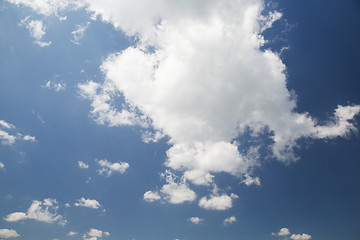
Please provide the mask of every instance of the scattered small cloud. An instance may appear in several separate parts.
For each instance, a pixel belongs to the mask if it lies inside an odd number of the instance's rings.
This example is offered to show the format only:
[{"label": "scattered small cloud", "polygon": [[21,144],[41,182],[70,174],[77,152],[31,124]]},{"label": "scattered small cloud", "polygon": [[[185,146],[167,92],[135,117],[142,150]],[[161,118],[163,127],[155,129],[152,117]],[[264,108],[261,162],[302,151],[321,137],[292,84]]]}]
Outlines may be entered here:
[{"label": "scattered small cloud", "polygon": [[212,194],[209,198],[205,197],[201,198],[199,202],[199,206],[202,208],[210,210],[226,210],[232,207],[232,204],[233,200],[238,198],[238,196],[232,193],[231,192],[230,196],[226,194],[220,195]]},{"label": "scattered small cloud", "polygon": [[241,183],[243,183],[248,186],[253,185],[261,186],[261,182],[259,177],[254,177],[256,178],[251,177],[249,174],[245,174],[244,177],[246,178],[242,180]]},{"label": "scattered small cloud", "polygon": [[231,216],[229,217],[224,219],[223,223],[226,225],[228,224],[232,224],[236,222],[237,220],[235,216]]},{"label": "scattered small cloud", "polygon": [[289,229],[284,227],[283,229],[282,227],[278,233],[272,233],[272,236],[285,236],[290,235],[290,233]]},{"label": "scattered small cloud", "polygon": [[11,229],[0,229],[0,239],[4,239],[13,238],[20,237],[20,236],[15,230]]},{"label": "scattered small cloud", "polygon": [[194,224],[198,225],[205,220],[198,217],[191,217],[190,219],[189,217],[189,221]]},{"label": "scattered small cloud", "polygon": [[66,90],[66,84],[61,82],[57,82],[49,80],[49,81],[46,82],[42,87],[47,89],[54,90],[57,92]]},{"label": "scattered small cloud", "polygon": [[99,238],[104,237],[102,236],[106,237],[110,236],[110,233],[108,232],[104,232],[104,231],[93,228],[90,228],[88,232],[83,235],[83,239],[86,240],[97,240]]},{"label": "scattered small cloud", "polygon": [[73,236],[77,234],[77,232],[71,231],[66,235],[70,236]]},{"label": "scattered small cloud", "polygon": [[39,221],[48,223],[52,223],[56,222],[60,225],[65,225],[67,222],[61,215],[57,213],[58,208],[58,202],[54,199],[48,198],[43,200],[43,202],[35,200],[34,200],[29,208],[26,213],[22,212],[15,212],[8,215],[4,218],[5,221],[12,222],[16,222],[31,219]]},{"label": "scattered small cloud", "polygon": [[160,200],[161,198],[158,192],[148,191],[144,193],[143,199],[148,202],[152,202]]},{"label": "scattered small cloud", "polygon": [[5,165],[1,162],[0,163],[0,169],[4,169],[3,170],[5,169]]},{"label": "scattered small cloud", "polygon": [[30,17],[30,15],[22,20],[21,21],[20,25],[24,26],[28,29],[31,36],[40,47],[44,47],[49,46],[51,45],[51,41],[47,42],[42,41],[43,36],[46,34],[45,30],[46,30],[45,26],[43,24],[42,20],[31,20]]},{"label": "scattered small cloud", "polygon": [[90,168],[89,167],[89,165],[81,161],[78,161],[78,164],[79,168],[86,169]]},{"label": "scattered small cloud", "polygon": [[28,135],[28,134],[24,136],[24,135],[16,131],[16,127],[14,125],[3,120],[0,120],[0,143],[4,145],[12,145],[18,140],[28,141],[32,142],[36,142],[36,138],[34,136]]},{"label": "scattered small cloud", "polygon": [[312,238],[312,236],[308,234],[302,233],[304,234],[292,234],[290,237],[291,239],[296,240],[308,240]]},{"label": "scattered small cloud", "polygon": [[[290,235],[292,236],[288,237],[291,239],[294,240],[309,240],[313,237],[310,235],[305,233],[301,234],[291,234],[289,229],[285,227],[283,229],[282,227],[278,233],[273,232],[271,235],[274,236],[285,237]],[[284,238],[284,239],[288,239],[289,238]]]},{"label": "scattered small cloud", "polygon": [[73,42],[73,43],[78,45],[80,44],[80,40],[84,37],[85,32],[88,27],[90,23],[91,22],[88,22],[84,25],[77,25],[77,29],[73,31],[72,30],[73,39],[70,41]]},{"label": "scattered small cloud", "polygon": [[129,164],[125,162],[119,162],[111,163],[105,159],[103,160],[96,160],[97,162],[102,168],[98,170],[98,173],[101,175],[105,175],[110,176],[115,172],[122,174],[126,172],[126,171],[129,167]]},{"label": "scattered small cloud", "polygon": [[102,206],[101,205],[97,200],[93,199],[86,199],[82,197],[82,198],[78,200],[79,201],[75,203],[74,206],[81,207],[85,207],[90,208],[97,209]]}]

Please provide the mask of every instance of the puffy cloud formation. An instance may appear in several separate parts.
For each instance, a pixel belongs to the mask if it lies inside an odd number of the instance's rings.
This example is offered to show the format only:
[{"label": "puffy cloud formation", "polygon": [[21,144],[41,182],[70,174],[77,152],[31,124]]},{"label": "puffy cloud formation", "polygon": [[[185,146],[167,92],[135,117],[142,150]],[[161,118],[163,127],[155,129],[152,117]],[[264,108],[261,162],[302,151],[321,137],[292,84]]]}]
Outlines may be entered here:
[{"label": "puffy cloud formation", "polygon": [[125,171],[129,168],[129,164],[125,162],[118,162],[112,163],[106,160],[106,159],[104,160],[97,160],[97,162],[102,168],[98,170],[99,174],[104,175],[111,176],[113,172],[117,172],[121,174],[125,173]]},{"label": "puffy cloud formation", "polygon": [[284,227],[283,229],[282,227],[278,233],[272,233],[272,236],[285,236],[290,235],[290,233],[289,229]]},{"label": "puffy cloud formation", "polygon": [[[322,139],[348,135],[356,129],[351,120],[360,112],[360,105],[346,106],[338,106],[332,119],[325,124],[319,125],[317,120],[305,112],[296,112],[296,97],[286,87],[286,67],[277,53],[262,48],[266,42],[261,32],[271,27],[273,23],[281,18],[282,13],[265,11],[265,0],[229,0],[169,1],[159,0],[150,2],[145,0],[127,1],[104,0],[100,2],[93,0],[74,1],[54,0],[37,0],[33,5],[29,4],[30,0],[7,0],[10,2],[27,6],[44,15],[56,14],[60,11],[82,7],[131,37],[137,37],[135,44],[124,50],[113,54],[103,61],[101,68],[106,77],[104,84],[90,81],[78,85],[81,95],[91,101],[91,116],[99,123],[111,126],[128,125],[138,125],[146,129],[144,141],[158,140],[162,136],[168,136],[170,147],[167,152],[166,166],[173,171],[182,174],[180,183],[167,182],[158,193],[165,195],[164,199],[172,203],[178,203],[195,200],[196,196],[187,183],[209,186],[215,185],[215,174],[223,172],[242,178],[245,185],[260,184],[260,179],[250,176],[255,168],[260,165],[260,156],[257,144],[249,148],[244,148],[235,141],[249,130],[254,134],[268,133],[271,138],[271,156],[285,163],[289,163],[299,160],[293,150],[297,145],[297,141],[302,138]],[[229,207],[232,199],[227,195],[201,198],[199,205],[211,209],[216,209],[212,203],[222,199]],[[120,108],[113,102],[123,98]]]},{"label": "puffy cloud formation", "polygon": [[88,232],[83,235],[83,239],[86,240],[97,240],[97,239],[102,237],[103,236],[108,237],[106,236],[110,236],[110,233],[108,232],[104,232],[101,230],[96,229],[92,228],[88,230]]},{"label": "puffy cloud formation", "polygon": [[42,39],[45,34],[46,34],[45,30],[45,26],[43,24],[42,20],[31,20],[29,16],[27,17],[21,21],[21,25],[23,25],[28,29],[31,36],[40,47],[44,47],[49,46],[51,45],[51,41],[47,42],[43,42]]},{"label": "puffy cloud formation", "polygon": [[0,229],[0,239],[15,238],[20,236],[15,230],[11,229]]},{"label": "puffy cloud formation", "polygon": [[224,219],[223,223],[224,221],[224,224],[231,224],[236,222],[237,221],[235,216],[231,216],[229,217],[225,219]]},{"label": "puffy cloud formation", "polygon": [[145,192],[143,198],[145,201],[152,202],[162,199],[161,198],[160,196],[159,193],[150,191],[146,191],[148,192]]},{"label": "puffy cloud formation", "polygon": [[232,193],[231,194],[230,196],[229,196],[225,194],[221,195],[211,195],[209,198],[205,197],[201,198],[199,202],[199,206],[205,209],[214,210],[226,210],[232,207],[232,202],[233,200],[238,198],[238,196]]},{"label": "puffy cloud formation", "polygon": [[43,200],[43,202],[35,200],[34,200],[29,208],[26,213],[22,212],[15,212],[8,215],[3,219],[9,222],[15,222],[28,219],[31,219],[39,221],[48,223],[52,223],[56,222],[61,225],[65,225],[67,221],[63,219],[61,215],[57,213],[58,207],[59,209],[58,202],[54,199],[48,198]]},{"label": "puffy cloud formation", "polygon": [[312,238],[313,237],[308,234],[304,234],[306,233],[302,234],[292,234],[290,237],[291,239],[296,240],[308,240]]},{"label": "puffy cloud formation", "polygon": [[190,220],[188,221],[192,222],[192,223],[197,225],[204,221],[205,220],[198,217],[192,217],[188,219]]},{"label": "puffy cloud formation", "polygon": [[[304,233],[302,234],[292,234],[290,237],[290,239],[295,240],[308,240],[312,238],[312,236],[308,234]],[[272,233],[272,236],[276,236],[285,237],[290,235],[291,234],[289,230],[289,229],[284,227],[283,229],[282,227],[278,233]]]},{"label": "puffy cloud formation", "polygon": [[[92,101],[92,116],[100,123],[112,126],[123,125],[139,125],[145,127],[151,126],[155,132],[162,133],[169,137],[171,146],[167,152],[166,166],[183,174],[184,179],[198,185],[209,185],[214,183],[214,174],[223,172],[240,177],[251,173],[253,168],[259,165],[259,154],[252,154],[257,145],[247,150],[238,145],[235,140],[250,128],[255,134],[267,131],[271,133],[272,142],[272,156],[286,163],[298,160],[293,151],[298,139],[306,137],[319,138],[333,138],[339,136],[345,136],[356,129],[351,122],[354,116],[360,112],[360,106],[338,106],[333,119],[325,125],[318,125],[316,120],[307,113],[296,113],[296,100],[286,87],[286,68],[277,53],[261,49],[265,41],[261,34],[266,29],[271,27],[273,22],[281,18],[281,12],[272,12],[262,15],[265,1],[259,0],[226,1],[222,0],[198,1],[161,1],[151,2],[139,0],[137,4],[120,1],[107,0],[100,3],[92,0],[87,0],[87,10],[100,16],[103,21],[109,22],[129,35],[138,37],[137,44],[110,56],[103,63],[101,68],[107,78],[102,85],[91,81],[78,85],[82,94]],[[220,209],[212,203],[224,201],[223,209],[231,205],[231,198],[226,195],[200,199],[199,205],[209,209]],[[187,186],[166,183],[161,191],[175,197],[175,190],[195,196]],[[117,109],[111,103],[117,94],[121,94],[125,100],[121,109]],[[243,182],[248,185],[255,184],[260,186],[260,179],[247,176]],[[168,202],[185,202],[181,199],[167,197]],[[173,191],[168,191],[169,185]]]},{"label": "puffy cloud formation", "polygon": [[24,135],[20,133],[15,131],[16,127],[14,125],[3,120],[0,120],[0,143],[4,145],[12,145],[17,141],[15,140],[20,140],[32,142],[36,142],[36,138],[34,136],[28,135]]},{"label": "puffy cloud formation", "polygon": [[78,161],[78,164],[79,168],[88,169],[89,167],[89,165],[81,161]]},{"label": "puffy cloud formation", "polygon": [[74,204],[74,205],[78,207],[86,207],[90,208],[97,209],[100,207],[101,207],[101,205],[97,200],[93,199],[86,199],[82,197],[82,198],[78,200],[79,201]]}]

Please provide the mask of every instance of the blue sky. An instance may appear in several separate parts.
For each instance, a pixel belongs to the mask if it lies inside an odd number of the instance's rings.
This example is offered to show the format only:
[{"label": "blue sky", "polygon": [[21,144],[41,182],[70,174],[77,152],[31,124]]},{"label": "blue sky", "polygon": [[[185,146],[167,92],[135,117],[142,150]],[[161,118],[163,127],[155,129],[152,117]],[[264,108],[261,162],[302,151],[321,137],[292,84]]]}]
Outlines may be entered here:
[{"label": "blue sky", "polygon": [[358,133],[360,106],[358,71],[359,65],[360,5],[358,1],[307,1],[219,0],[178,2],[174,1],[56,0],[0,0],[0,239],[49,240],[85,239],[96,240],[126,239],[147,240],[178,239],[317,240],[360,239],[360,180],[359,171],[360,141]]}]

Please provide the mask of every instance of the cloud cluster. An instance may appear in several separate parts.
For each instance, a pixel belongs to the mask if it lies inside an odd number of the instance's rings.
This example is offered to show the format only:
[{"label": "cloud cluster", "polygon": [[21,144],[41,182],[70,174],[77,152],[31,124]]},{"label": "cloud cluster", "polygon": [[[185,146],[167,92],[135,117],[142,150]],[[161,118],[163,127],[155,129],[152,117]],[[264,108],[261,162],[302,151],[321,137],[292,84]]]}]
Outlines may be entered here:
[{"label": "cloud cluster", "polygon": [[105,159],[103,160],[97,160],[97,162],[101,168],[101,169],[97,170],[100,175],[105,175],[110,176],[115,172],[122,174],[126,172],[126,171],[129,167],[129,164],[125,162],[119,162],[111,163]]},{"label": "cloud cluster", "polygon": [[[171,146],[167,152],[166,167],[182,173],[185,180],[197,185],[214,185],[215,173],[225,172],[238,177],[245,176],[243,183],[260,185],[260,179],[249,177],[252,170],[259,165],[259,154],[251,154],[258,146],[248,149],[243,149],[234,141],[250,128],[255,134],[267,130],[271,133],[272,145],[272,156],[283,162],[289,163],[298,159],[293,150],[300,138],[308,137],[317,138],[333,138],[339,136],[345,136],[356,129],[351,121],[360,111],[360,106],[337,106],[333,119],[324,125],[318,125],[316,120],[307,113],[296,113],[296,99],[286,87],[286,68],[277,53],[261,49],[265,41],[261,33],[272,26],[273,22],[281,18],[281,12],[263,13],[265,1],[259,0],[226,1],[218,0],[192,2],[158,1],[151,3],[141,0],[135,5],[122,1],[105,0],[100,3],[92,0],[87,0],[87,9],[101,16],[102,20],[109,22],[129,35],[138,37],[137,44],[110,56],[103,62],[101,69],[107,77],[103,85],[91,81],[79,85],[82,94],[92,101],[92,116],[100,123],[112,126],[123,125],[150,125],[156,131],[162,132],[169,137]],[[178,184],[171,182],[164,185],[160,193],[168,194],[167,200],[173,204],[195,199],[195,193],[184,183]],[[226,209],[230,204],[230,196],[225,195],[208,198],[202,198],[200,206],[210,209],[216,209],[212,202],[223,201]],[[111,103],[115,94],[121,94],[125,99],[121,109],[116,109]]]},{"label": "cloud cluster", "polygon": [[224,219],[223,223],[226,225],[227,224],[232,224],[236,222],[237,220],[235,216],[231,216],[229,217],[225,219]]},{"label": "cloud cluster", "polygon": [[26,213],[22,212],[15,212],[8,215],[4,218],[5,221],[12,222],[16,222],[28,219],[31,219],[39,221],[48,223],[52,223],[56,222],[60,225],[65,225],[67,222],[61,215],[57,213],[58,207],[59,209],[58,203],[56,199],[47,198],[42,201],[43,202],[35,200],[34,200],[29,208]]},{"label": "cloud cluster", "polygon": [[[39,0],[30,5],[30,0],[7,0],[10,2],[31,7],[35,11],[46,16],[55,15],[64,10],[85,7],[87,11],[109,23],[129,36],[136,38],[135,44],[122,51],[110,55],[101,65],[101,69],[106,77],[104,83],[97,83],[90,80],[85,83],[77,84],[81,95],[91,101],[91,116],[100,124],[106,124],[110,126],[131,125],[139,125],[145,129],[145,141],[157,140],[164,135],[168,137],[170,146],[167,152],[166,167],[171,171],[181,174],[177,182],[171,177],[166,177],[166,182],[159,192],[148,191],[143,199],[151,201],[162,199],[171,203],[181,203],[196,200],[196,194],[188,183],[212,187],[216,184],[215,178],[217,173],[227,173],[240,178],[245,185],[261,185],[260,179],[252,176],[253,170],[260,165],[260,156],[258,143],[246,149],[236,141],[249,130],[255,135],[268,133],[272,143],[266,147],[272,150],[270,156],[288,164],[299,159],[293,152],[300,138],[324,139],[347,136],[357,130],[352,120],[360,111],[360,105],[346,106],[338,105],[333,116],[327,123],[320,125],[317,120],[305,112],[296,112],[296,96],[286,88],[286,67],[277,53],[263,47],[266,42],[262,33],[282,17],[281,12],[265,10],[265,0],[245,0],[155,1],[139,0],[135,2],[108,0],[99,1],[91,0],[74,1],[54,0]],[[198,205],[207,209],[221,210],[231,207],[235,194],[202,196]],[[113,164],[101,159],[98,163],[104,168],[99,171],[110,176],[113,171],[125,171],[128,166],[124,163]],[[43,35],[43,27],[38,22],[36,27],[29,27],[40,40]],[[73,33],[81,37],[82,30]],[[120,107],[116,107],[115,101],[121,101]]]},{"label": "cloud cluster", "polygon": [[190,220],[189,221],[192,223],[197,225],[204,221],[205,220],[198,217],[192,217],[188,219]]},{"label": "cloud cluster", "polygon": [[284,227],[283,229],[282,227],[278,233],[272,233],[272,237],[273,236],[285,237],[291,235],[289,238],[293,240],[309,240],[313,237],[310,235],[305,233],[301,234],[292,234],[292,236],[289,230],[289,229]]},{"label": "cloud cluster", "polygon": [[25,141],[36,142],[36,138],[34,136],[28,135],[24,135],[20,133],[15,131],[16,127],[14,125],[3,120],[0,120],[0,143],[4,145],[13,145],[16,141],[17,140],[21,140]]},{"label": "cloud cluster", "polygon": [[11,229],[0,229],[0,239],[15,238],[20,236],[15,230]]},{"label": "cloud cluster", "polygon": [[88,232],[83,235],[83,239],[86,240],[98,240],[96,239],[100,238],[104,236],[106,237],[110,236],[110,233],[108,232],[104,232],[101,230],[96,229],[92,228],[88,230]]},{"label": "cloud cluster", "polygon": [[82,197],[83,198],[79,199],[75,204],[74,202],[74,206],[81,207],[85,207],[90,208],[97,209],[102,206],[101,205],[97,200],[93,199],[86,199]]},{"label": "cloud cluster", "polygon": [[61,82],[47,81],[45,85],[42,86],[45,88],[55,90],[56,92],[63,91],[66,89],[66,84]]},{"label": "cloud cluster", "polygon": [[88,167],[90,166],[82,161],[78,161],[78,164],[79,168],[86,169],[90,168]]},{"label": "cloud cluster", "polygon": [[51,41],[47,42],[42,41],[43,36],[46,34],[45,29],[45,27],[42,20],[32,20],[29,16],[20,21],[22,22],[19,24],[24,26],[28,29],[30,34],[32,38],[34,38],[36,44],[37,44],[41,47],[46,47],[51,45]]}]

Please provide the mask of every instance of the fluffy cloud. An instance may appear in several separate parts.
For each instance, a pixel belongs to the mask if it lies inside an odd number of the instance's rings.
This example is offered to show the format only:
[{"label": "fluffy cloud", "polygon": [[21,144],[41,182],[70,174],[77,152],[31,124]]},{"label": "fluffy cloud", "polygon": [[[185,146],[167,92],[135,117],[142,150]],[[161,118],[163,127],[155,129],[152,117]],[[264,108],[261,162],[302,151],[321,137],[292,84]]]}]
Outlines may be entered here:
[{"label": "fluffy cloud", "polygon": [[27,17],[21,21],[21,25],[23,25],[28,29],[31,36],[40,47],[44,47],[49,46],[51,45],[51,41],[47,42],[43,42],[42,39],[45,34],[46,34],[45,30],[45,26],[43,24],[42,20],[31,20],[29,16]]},{"label": "fluffy cloud", "polygon": [[150,191],[146,191],[148,192],[145,192],[143,198],[145,201],[152,202],[162,199],[161,198],[160,196],[159,193]]},{"label": "fluffy cloud", "polygon": [[243,183],[248,186],[253,185],[255,185],[260,186],[261,184],[260,178],[258,177],[254,177],[256,178],[251,177],[249,174],[245,174],[244,177],[246,178],[242,180],[241,183]]},{"label": "fluffy cloud", "polygon": [[204,221],[205,220],[198,217],[192,217],[188,219],[190,220],[188,221],[192,222],[192,223],[197,225]]},{"label": "fluffy cloud", "polygon": [[61,82],[47,81],[45,85],[42,86],[45,88],[55,90],[56,92],[63,91],[66,89],[66,84]]},{"label": "fluffy cloud", "polygon": [[63,219],[63,217],[57,213],[58,208],[58,202],[54,199],[48,198],[43,200],[43,202],[35,200],[34,200],[29,208],[26,213],[22,212],[15,212],[8,215],[3,219],[9,222],[15,222],[28,219],[31,219],[39,221],[48,223],[52,223],[56,222],[61,225],[65,225],[67,221]]},{"label": "fluffy cloud", "polygon": [[28,135],[24,135],[20,133],[15,131],[16,127],[14,125],[3,120],[0,120],[0,143],[4,145],[13,145],[16,141],[17,140],[21,140],[25,141],[36,142],[36,138],[34,136]]},{"label": "fluffy cloud", "polygon": [[237,221],[235,216],[231,216],[229,217],[225,219],[224,219],[223,223],[224,221],[224,224],[231,224],[236,222]]},{"label": "fluffy cloud", "polygon": [[85,169],[89,168],[89,165],[84,163],[85,162],[79,161],[78,162],[78,166],[81,168]]},{"label": "fluffy cloud", "polygon": [[[289,238],[293,240],[308,240],[312,238],[312,236],[308,234],[304,233],[302,234],[292,234]],[[289,230],[289,229],[284,227],[283,229],[282,227],[278,233],[272,233],[272,236],[276,236],[285,237],[290,235],[291,234]]]},{"label": "fluffy cloud", "polygon": [[279,232],[277,233],[272,233],[272,236],[285,236],[290,235],[290,232],[288,228],[281,228]]},{"label": "fluffy cloud", "polygon": [[0,238],[3,239],[11,238],[15,238],[20,236],[15,230],[11,229],[0,229]]},{"label": "fluffy cloud", "polygon": [[100,207],[101,207],[101,205],[97,200],[93,199],[86,199],[82,197],[82,198],[78,200],[79,201],[74,204],[74,205],[78,207],[86,207],[90,208],[97,209]]},{"label": "fluffy cloud", "polygon": [[291,239],[296,240],[308,240],[312,238],[311,235],[307,234],[303,233],[305,234],[292,234],[290,237]]},{"label": "fluffy cloud", "polygon": [[121,174],[125,173],[125,171],[129,168],[129,164],[125,162],[118,162],[112,163],[108,161],[106,159],[104,160],[97,160],[97,162],[102,168],[98,170],[99,174],[104,175],[110,176],[113,174],[111,173],[117,172]]},{"label": "fluffy cloud", "polygon": [[77,29],[73,31],[72,30],[73,39],[70,41],[73,42],[75,44],[79,45],[80,44],[80,40],[84,37],[85,31],[88,27],[90,23],[91,22],[87,22],[87,24],[85,25],[77,25]]},{"label": "fluffy cloud", "polygon": [[102,237],[105,236],[105,237],[110,236],[110,233],[108,232],[104,232],[101,230],[96,229],[92,228],[88,230],[88,232],[83,235],[83,239],[86,240],[97,240],[97,239]]},{"label": "fluffy cloud", "polygon": [[211,195],[210,198],[205,197],[201,198],[199,202],[199,206],[205,209],[214,210],[226,210],[232,207],[232,202],[233,200],[238,198],[238,196],[232,193],[230,196],[226,195],[227,194],[219,195]]},{"label": "fluffy cloud", "polygon": [[[173,170],[183,172],[184,179],[198,185],[211,185],[214,181],[214,174],[224,172],[239,177],[248,175],[253,168],[259,165],[259,155],[250,154],[257,146],[247,150],[236,144],[234,140],[250,128],[254,133],[268,130],[272,136],[272,155],[281,161],[288,163],[298,160],[292,149],[297,146],[297,140],[304,137],[321,138],[333,138],[339,136],[345,136],[356,129],[351,121],[360,111],[360,106],[338,106],[333,119],[328,124],[318,125],[316,120],[307,113],[296,113],[296,99],[286,87],[286,67],[276,52],[261,49],[265,41],[261,34],[283,15],[278,12],[263,13],[265,3],[261,0],[250,0],[232,1],[216,0],[191,2],[159,1],[150,3],[144,0],[139,0],[136,5],[123,1],[106,0],[102,2],[87,0],[87,10],[98,14],[103,21],[110,22],[130,36],[137,36],[139,40],[137,44],[110,56],[103,62],[101,69],[107,77],[103,84],[91,82],[78,86],[92,102],[92,115],[99,123],[113,125],[150,125],[156,131],[160,131],[169,137],[171,146],[167,153],[166,165]],[[223,200],[229,205],[231,198],[225,196],[201,199],[201,206],[213,209],[212,202]],[[119,111],[111,103],[117,94],[121,94],[126,99]],[[166,183],[162,189],[163,193],[170,192],[167,188],[187,190],[187,186]],[[244,184],[261,184],[258,178],[245,177]],[[180,200],[169,197],[169,202],[184,202]]]},{"label": "fluffy cloud", "polygon": [[[54,15],[58,16],[59,14],[68,10],[73,10],[77,9],[83,5],[82,1],[74,0],[6,0],[12,4],[21,5],[32,8],[32,10],[40,14],[47,16]],[[59,17],[60,21],[66,19],[66,17]]]}]

